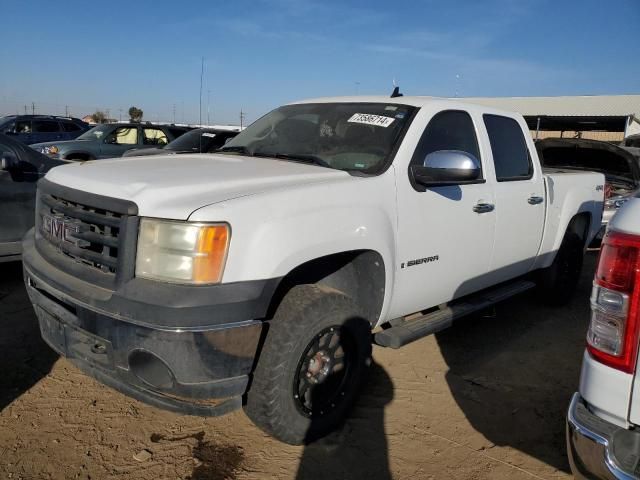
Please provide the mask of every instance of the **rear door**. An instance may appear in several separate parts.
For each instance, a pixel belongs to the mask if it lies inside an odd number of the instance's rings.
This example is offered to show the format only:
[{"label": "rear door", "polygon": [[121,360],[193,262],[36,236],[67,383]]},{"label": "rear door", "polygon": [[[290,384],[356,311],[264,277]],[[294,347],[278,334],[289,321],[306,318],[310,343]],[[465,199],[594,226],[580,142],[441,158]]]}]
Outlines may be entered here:
[{"label": "rear door", "polygon": [[142,148],[162,148],[170,142],[169,138],[163,129],[155,127],[142,127]]},{"label": "rear door", "polygon": [[33,132],[32,137],[32,143],[49,142],[51,141],[62,140],[62,134],[60,126],[57,120],[33,120],[32,123]]},{"label": "rear door", "polygon": [[544,180],[539,165],[534,165],[530,151],[534,147],[529,135],[525,136],[523,129],[527,127],[515,119],[507,116],[484,114],[483,121],[491,147],[491,158],[493,162],[495,174],[495,195],[496,233],[491,268],[494,283],[510,279],[528,272],[536,259],[543,233],[545,214],[545,195]]}]

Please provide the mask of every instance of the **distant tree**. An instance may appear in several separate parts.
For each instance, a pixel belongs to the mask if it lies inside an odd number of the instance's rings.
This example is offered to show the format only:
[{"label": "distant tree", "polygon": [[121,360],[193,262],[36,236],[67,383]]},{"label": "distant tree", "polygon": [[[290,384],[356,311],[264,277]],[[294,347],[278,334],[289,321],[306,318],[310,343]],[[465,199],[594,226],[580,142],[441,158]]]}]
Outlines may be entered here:
[{"label": "distant tree", "polygon": [[95,110],[97,111],[90,115],[92,119],[95,123],[100,124],[107,123],[108,121],[107,115],[103,111],[97,110]]},{"label": "distant tree", "polygon": [[130,117],[130,121],[133,122],[139,122],[142,120],[143,116],[143,110],[140,109],[134,106],[131,106],[128,111]]}]

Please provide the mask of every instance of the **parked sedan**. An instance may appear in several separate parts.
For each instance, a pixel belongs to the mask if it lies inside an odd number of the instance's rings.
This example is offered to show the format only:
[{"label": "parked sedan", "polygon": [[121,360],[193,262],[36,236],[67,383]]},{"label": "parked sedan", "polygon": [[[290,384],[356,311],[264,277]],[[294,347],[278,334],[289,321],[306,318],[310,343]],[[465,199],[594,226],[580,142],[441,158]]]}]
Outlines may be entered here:
[{"label": "parked sedan", "polygon": [[230,139],[236,136],[240,130],[228,130],[208,128],[200,128],[188,132],[161,148],[131,149],[124,153],[122,157],[145,156],[163,154],[196,153],[210,153],[216,151],[221,147]]},{"label": "parked sedan", "polygon": [[25,233],[34,225],[36,182],[45,175],[47,171],[54,167],[64,163],[60,160],[52,159],[35,151],[29,147],[5,135],[0,134],[0,262],[19,259],[21,251],[21,240]]},{"label": "parked sedan", "polygon": [[82,161],[107,158],[120,157],[128,150],[135,148],[146,148],[163,147],[191,129],[172,125],[164,125],[132,123],[101,124],[81,135],[76,139],[71,141],[39,143],[30,146],[38,151],[53,158],[68,160],[77,160]]}]

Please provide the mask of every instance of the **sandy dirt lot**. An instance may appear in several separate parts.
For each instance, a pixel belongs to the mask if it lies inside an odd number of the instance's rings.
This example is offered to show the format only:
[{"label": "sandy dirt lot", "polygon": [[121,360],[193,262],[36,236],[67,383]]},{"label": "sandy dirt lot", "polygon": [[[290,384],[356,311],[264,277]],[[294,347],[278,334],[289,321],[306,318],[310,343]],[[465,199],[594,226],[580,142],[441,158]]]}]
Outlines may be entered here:
[{"label": "sandy dirt lot", "polygon": [[571,395],[577,387],[589,310],[588,301],[596,254],[589,253],[578,293],[570,305],[562,308],[542,307],[531,292],[501,304],[493,311],[458,322],[453,328],[394,351],[376,347],[370,381],[348,423],[338,432],[307,448],[286,446],[270,438],[254,427],[241,411],[219,418],[188,417],[165,412],[132,400],[93,381],[63,359],[59,359],[41,340],[36,321],[22,284],[20,264],[0,264],[0,478],[17,479],[292,479],[423,479],[438,478],[493,479],[570,478],[564,443],[564,415]]}]

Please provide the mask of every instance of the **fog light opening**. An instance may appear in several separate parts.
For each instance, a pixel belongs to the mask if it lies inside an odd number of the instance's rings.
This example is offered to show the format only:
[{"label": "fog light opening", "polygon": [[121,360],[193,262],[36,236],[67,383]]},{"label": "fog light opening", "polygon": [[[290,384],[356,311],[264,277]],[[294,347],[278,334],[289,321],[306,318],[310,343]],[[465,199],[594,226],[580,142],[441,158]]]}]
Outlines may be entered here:
[{"label": "fog light opening", "polygon": [[151,387],[158,389],[169,389],[173,387],[175,383],[174,375],[164,361],[152,353],[145,350],[135,350],[129,354],[129,366],[132,373],[138,378]]}]

